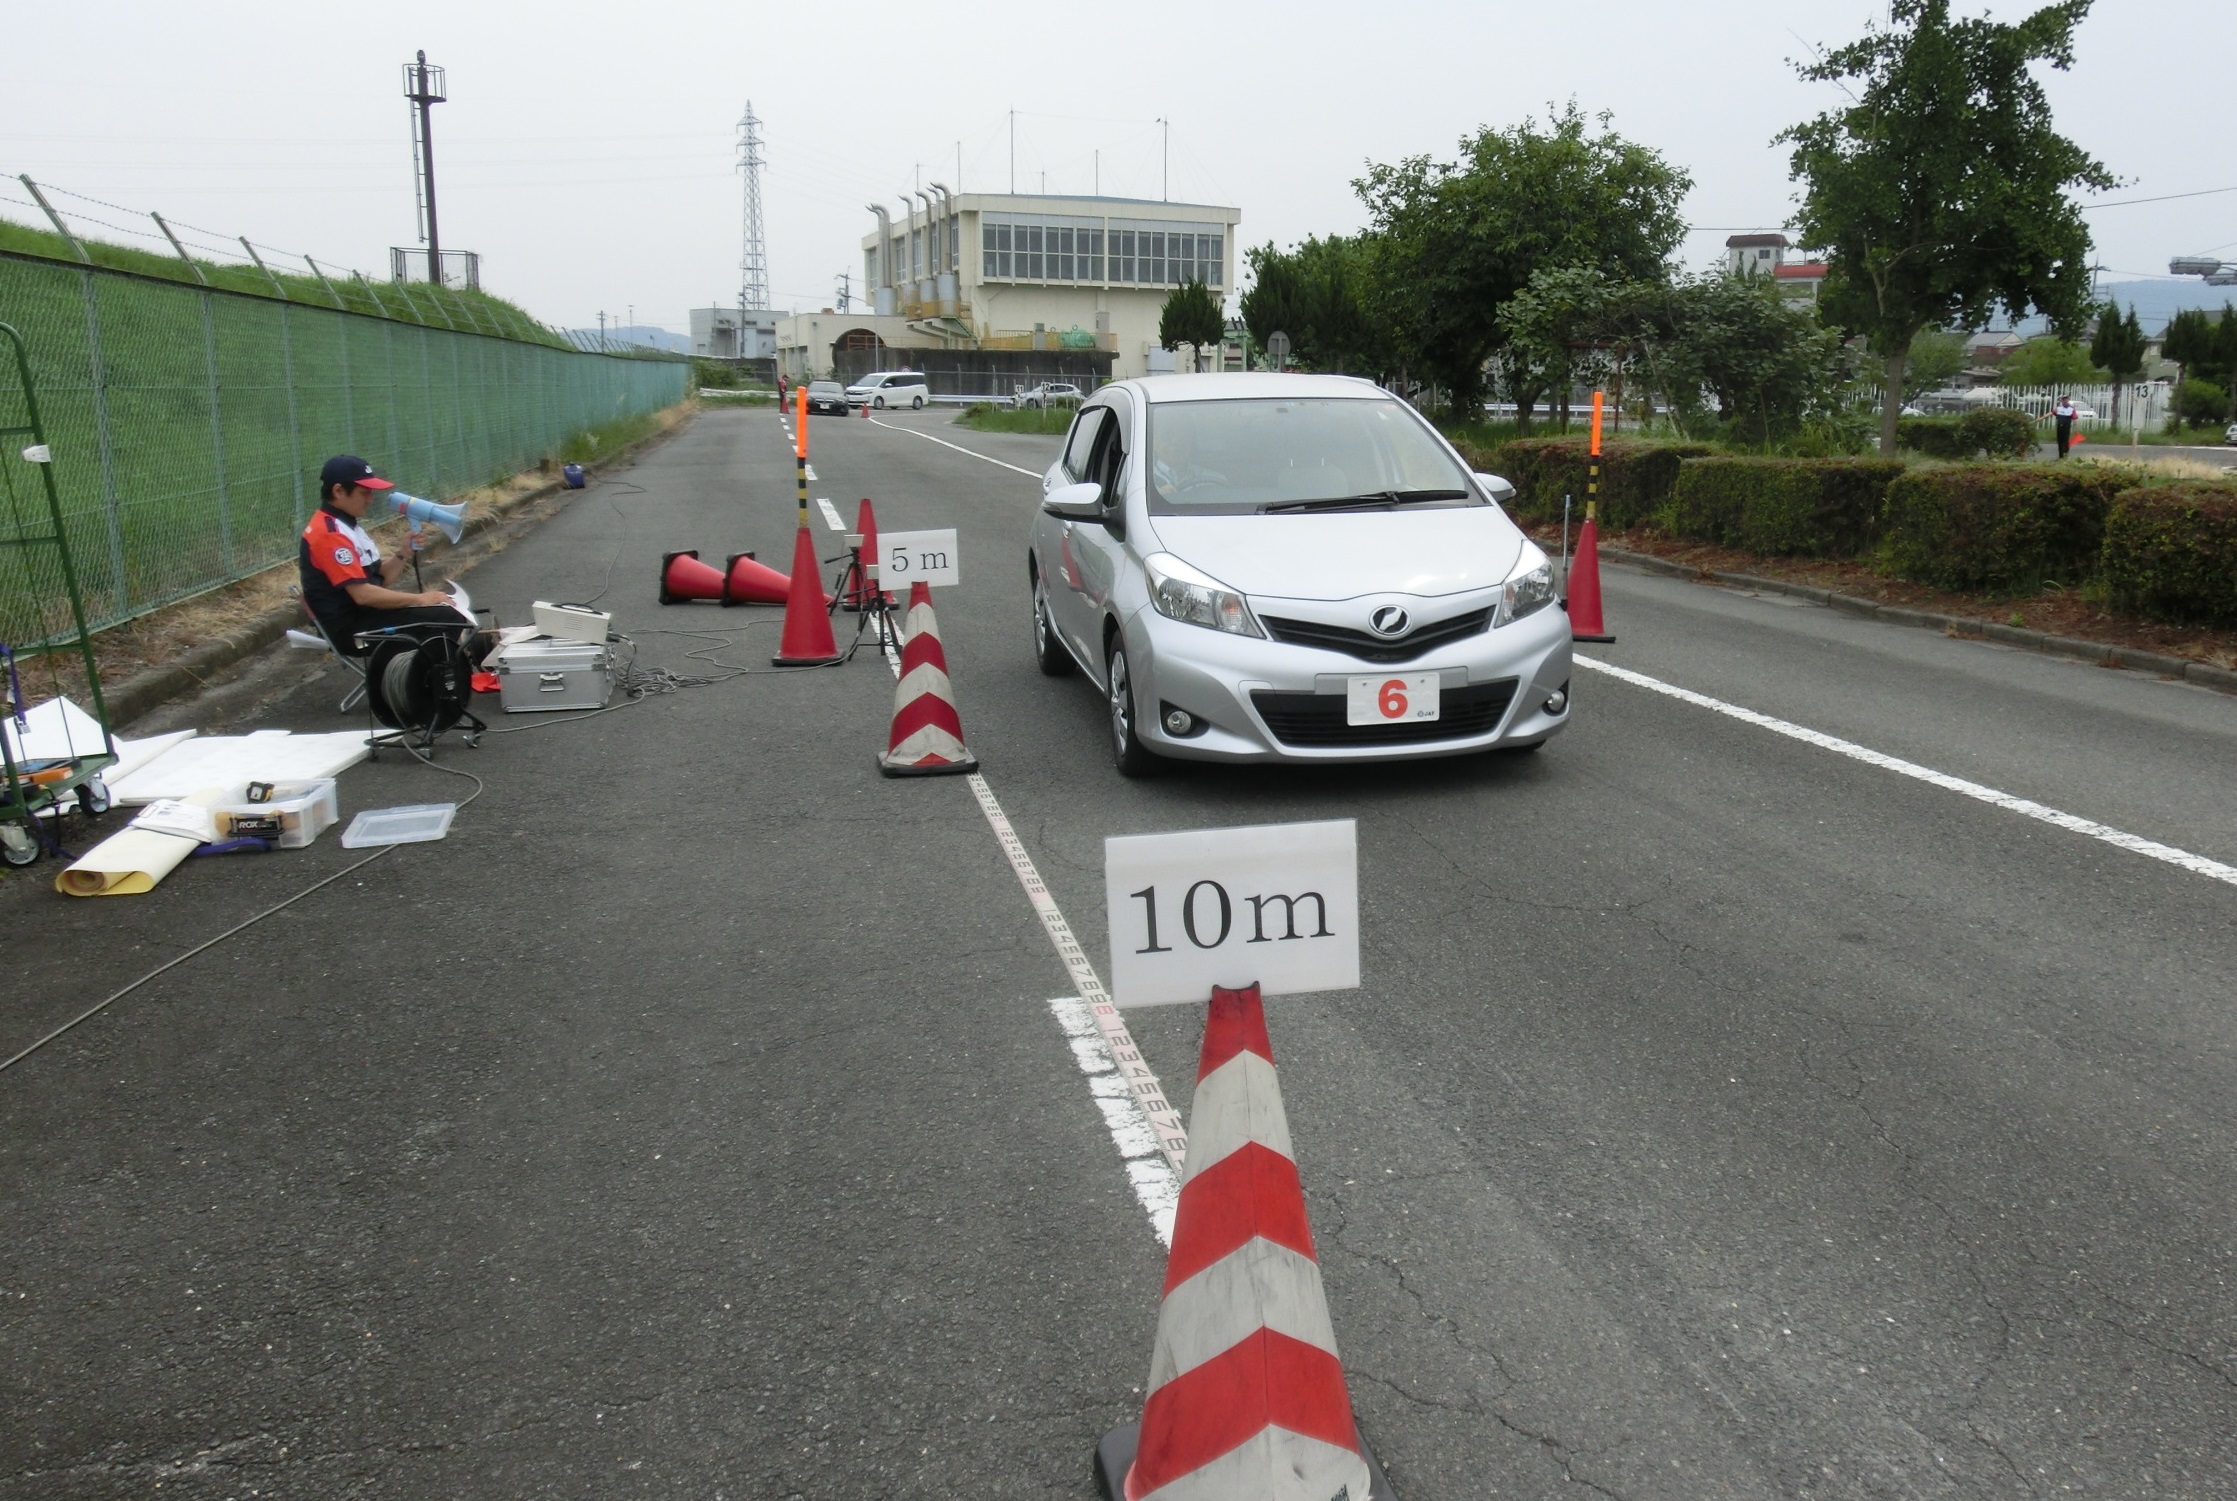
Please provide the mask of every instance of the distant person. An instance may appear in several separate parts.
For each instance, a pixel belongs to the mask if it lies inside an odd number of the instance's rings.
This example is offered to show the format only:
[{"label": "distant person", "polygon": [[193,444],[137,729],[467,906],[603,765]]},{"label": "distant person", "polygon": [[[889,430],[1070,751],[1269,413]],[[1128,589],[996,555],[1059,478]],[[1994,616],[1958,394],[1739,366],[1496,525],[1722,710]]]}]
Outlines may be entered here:
[{"label": "distant person", "polygon": [[[407,552],[387,559],[361,522],[379,496],[395,487],[362,458],[340,454],[326,461],[320,477],[320,504],[302,533],[299,545],[299,575],[305,601],[337,649],[350,656],[359,654],[354,639],[359,632],[407,624],[450,625],[475,624],[457,608],[450,593],[440,591],[411,592],[393,588],[408,563]],[[476,661],[485,656],[495,640],[484,631],[472,645]]]},{"label": "distant person", "polygon": [[2076,409],[2070,396],[2062,394],[2052,409],[2058,456],[2062,460],[2067,456],[2072,440]]}]

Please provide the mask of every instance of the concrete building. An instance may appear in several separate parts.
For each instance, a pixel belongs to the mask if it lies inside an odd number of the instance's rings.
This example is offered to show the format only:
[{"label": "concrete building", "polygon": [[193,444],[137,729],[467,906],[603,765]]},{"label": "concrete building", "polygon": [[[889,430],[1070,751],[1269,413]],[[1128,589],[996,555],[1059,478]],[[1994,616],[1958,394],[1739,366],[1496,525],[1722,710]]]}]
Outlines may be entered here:
[{"label": "concrete building", "polygon": [[773,310],[750,311],[734,308],[710,307],[691,309],[690,314],[691,353],[697,356],[720,359],[766,360],[775,358],[777,343],[776,330],[780,315]]},{"label": "concrete building", "polygon": [[1784,233],[1748,233],[1731,235],[1726,242],[1725,262],[1727,270],[1734,274],[1773,274],[1778,266],[1784,265],[1792,243]]},{"label": "concrete building", "polygon": [[1002,394],[1030,373],[1053,379],[1122,378],[1170,367],[1156,340],[1159,317],[1170,290],[1193,277],[1224,298],[1234,286],[1236,208],[1128,199],[1030,194],[953,194],[937,185],[898,215],[872,204],[876,224],[859,244],[871,308],[866,314],[808,313],[779,320],[776,329],[778,370],[789,379],[850,376],[879,367],[925,368],[936,394]]}]

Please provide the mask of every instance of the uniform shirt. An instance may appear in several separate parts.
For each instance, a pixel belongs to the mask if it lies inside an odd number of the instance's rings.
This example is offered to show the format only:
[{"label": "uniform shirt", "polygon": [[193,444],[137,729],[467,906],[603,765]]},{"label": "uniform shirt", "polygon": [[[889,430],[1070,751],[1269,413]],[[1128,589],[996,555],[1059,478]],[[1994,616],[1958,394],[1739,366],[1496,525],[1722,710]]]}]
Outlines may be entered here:
[{"label": "uniform shirt", "polygon": [[380,583],[381,552],[371,536],[352,518],[322,505],[307,524],[299,543],[299,575],[306,602],[334,639],[345,642],[363,611],[348,595],[347,586],[359,582]]}]

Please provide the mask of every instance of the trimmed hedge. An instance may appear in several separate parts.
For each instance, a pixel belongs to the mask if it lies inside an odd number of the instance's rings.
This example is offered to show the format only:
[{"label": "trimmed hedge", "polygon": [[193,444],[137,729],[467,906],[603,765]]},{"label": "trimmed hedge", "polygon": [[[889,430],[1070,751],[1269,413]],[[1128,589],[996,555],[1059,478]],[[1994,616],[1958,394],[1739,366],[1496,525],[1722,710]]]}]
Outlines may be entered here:
[{"label": "trimmed hedge", "polygon": [[2028,456],[2037,437],[2034,421],[2024,412],[2003,408],[1979,408],[1955,418],[1902,418],[1897,425],[1897,446],[1941,459],[1962,460],[1983,456],[1993,459],[2022,459]]},{"label": "trimmed hedge", "polygon": [[2113,602],[2118,606],[2175,623],[2237,626],[2237,487],[2216,482],[2194,481],[2125,490],[2113,498],[2105,529],[2100,572]]},{"label": "trimmed hedge", "polygon": [[[1589,477],[1589,441],[1582,438],[1513,438],[1490,449],[1469,448],[1463,452],[1478,467],[1511,480],[1518,489],[1514,509],[1519,516],[1541,519],[1559,519],[1565,494],[1571,501],[1575,517],[1582,521]],[[1712,448],[1695,444],[1604,440],[1599,491],[1601,521],[1608,527],[1619,529],[1636,525],[1661,508],[1672,496],[1683,460],[1712,454]]]},{"label": "trimmed hedge", "polygon": [[2108,470],[2082,464],[1924,466],[1909,470],[1888,485],[1883,513],[1880,567],[1895,576],[1950,591],[2028,592],[2045,583],[2079,583],[2092,574],[2104,549],[2106,520],[2113,497],[2130,482]]},{"label": "trimmed hedge", "polygon": [[1890,483],[1907,470],[1898,460],[1705,457],[1684,460],[1665,517],[1672,534],[1774,556],[1854,557],[1868,550],[1878,539],[1883,502]]}]

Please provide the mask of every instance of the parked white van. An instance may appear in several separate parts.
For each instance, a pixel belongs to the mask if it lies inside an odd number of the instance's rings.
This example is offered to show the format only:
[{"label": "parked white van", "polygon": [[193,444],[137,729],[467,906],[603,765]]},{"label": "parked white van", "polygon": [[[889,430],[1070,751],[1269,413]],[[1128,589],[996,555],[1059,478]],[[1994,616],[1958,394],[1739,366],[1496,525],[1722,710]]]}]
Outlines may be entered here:
[{"label": "parked white van", "polygon": [[915,409],[923,408],[930,397],[924,373],[911,371],[871,372],[846,388],[846,400],[851,407],[866,404],[878,409],[905,406]]}]

